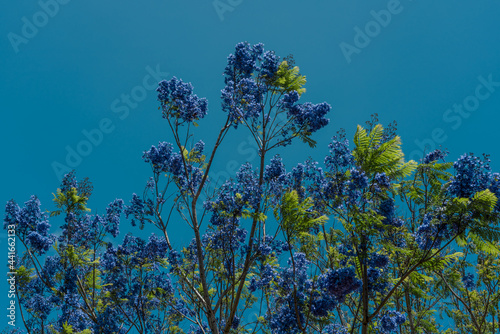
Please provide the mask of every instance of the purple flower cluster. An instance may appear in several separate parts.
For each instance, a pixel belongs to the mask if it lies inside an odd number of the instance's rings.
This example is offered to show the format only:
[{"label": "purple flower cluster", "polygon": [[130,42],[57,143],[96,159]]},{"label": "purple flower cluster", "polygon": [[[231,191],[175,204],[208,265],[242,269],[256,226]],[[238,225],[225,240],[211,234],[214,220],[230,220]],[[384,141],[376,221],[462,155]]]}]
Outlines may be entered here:
[{"label": "purple flower cluster", "polygon": [[292,92],[285,94],[281,102],[283,108],[287,111],[287,115],[297,127],[302,129],[307,133],[313,133],[329,124],[329,119],[325,118],[326,114],[331,110],[331,106],[326,102],[315,104],[308,102],[301,104],[297,104],[299,97],[298,91],[292,91]]},{"label": "purple flower cluster", "polygon": [[52,238],[49,236],[40,234],[40,233],[33,231],[28,234],[27,239],[28,243],[35,252],[36,253],[40,255],[46,253],[54,242],[54,238]]},{"label": "purple flower cluster", "polygon": [[6,229],[8,225],[15,225],[16,233],[21,239],[25,239],[28,246],[36,253],[40,255],[47,252],[55,240],[55,236],[49,233],[50,223],[49,225],[47,214],[41,211],[39,199],[35,196],[31,196],[23,208],[20,208],[18,204],[13,200],[8,201],[5,208],[4,229]]},{"label": "purple flower cluster", "polygon": [[[60,243],[71,244],[75,246],[88,247],[101,241],[107,231],[119,234],[118,225],[109,224],[109,223],[106,219],[99,215],[90,215],[78,216],[70,212],[65,218],[65,224],[62,225],[62,232],[58,239]],[[119,218],[117,223],[119,222]]]},{"label": "purple flower cluster", "polygon": [[353,247],[349,244],[345,244],[341,243],[337,247],[339,253],[343,256],[340,262],[340,265],[344,267],[353,264],[352,259],[352,258],[356,256],[356,253]]},{"label": "purple flower cluster", "polygon": [[110,204],[106,209],[106,216],[104,225],[105,231],[109,233],[115,238],[119,233],[119,226],[120,218],[123,208],[124,203],[122,199],[117,199]]},{"label": "purple flower cluster", "polygon": [[167,251],[168,247],[164,238],[159,238],[153,234],[149,238],[147,242],[141,239],[127,234],[122,244],[116,249],[110,243],[101,258],[100,265],[105,274],[104,279],[105,283],[109,285],[105,289],[120,298],[128,298],[132,304],[134,302],[132,297],[141,294],[140,289],[148,289],[152,290],[160,288],[167,292],[172,290],[170,280],[164,273],[158,272],[148,278],[143,278],[138,281],[131,282],[127,277],[127,273],[135,270],[140,266],[148,265],[158,269],[158,262],[167,256]]},{"label": "purple flower cluster", "polygon": [[127,329],[123,326],[120,328],[122,318],[115,308],[111,307],[106,307],[103,312],[99,313],[97,316],[97,322],[94,328],[94,333],[111,334],[127,334]]},{"label": "purple flower cluster", "polygon": [[144,161],[152,164],[154,172],[158,173],[162,172],[166,173],[168,172],[177,175],[181,173],[182,158],[179,153],[173,153],[173,144],[166,142],[159,142],[158,147],[152,146],[150,150],[144,152],[143,157]]},{"label": "purple flower cluster", "polygon": [[365,172],[355,167],[350,169],[350,176],[349,180],[346,185],[347,189],[347,203],[353,205],[361,198],[362,192],[368,185],[368,178]]},{"label": "purple flower cluster", "polygon": [[474,275],[473,273],[466,273],[466,274],[462,276],[462,281],[464,285],[464,287],[468,290],[472,290],[475,288]]},{"label": "purple flower cluster", "polygon": [[277,272],[275,267],[274,267],[269,264],[267,264],[260,267],[260,274],[258,279],[254,276],[251,278],[249,286],[249,291],[254,292],[258,289],[265,289],[270,287],[270,283],[277,278],[278,272]]},{"label": "purple flower cluster", "polygon": [[[308,273],[310,263],[303,253],[295,253],[292,258],[288,262],[288,266],[277,272],[270,264],[262,268],[260,276],[265,277],[265,281],[252,278],[249,289],[254,292],[257,288],[270,287],[269,282],[275,281],[274,289],[279,290],[271,310],[268,310],[267,317],[272,333],[301,333],[298,318],[301,325],[305,325],[306,314],[310,312],[314,317],[325,318],[339,303],[343,301],[346,295],[359,289],[362,285],[361,281],[357,279],[353,268],[342,268],[334,271],[330,270],[319,276],[316,282],[310,279]],[[344,327],[332,325],[324,329],[323,333],[344,333]]]},{"label": "purple flower cluster", "polygon": [[235,53],[229,55],[227,65],[225,71],[225,88],[221,91],[222,107],[223,111],[227,112],[231,121],[236,129],[242,118],[253,123],[258,121],[258,117],[262,111],[263,94],[267,91],[267,86],[259,81],[260,73],[261,69],[258,62],[263,61],[263,73],[268,79],[272,76],[270,72],[279,65],[277,63],[278,59],[271,53],[267,52],[263,58],[264,49],[262,43],[252,46],[247,42],[236,44]]},{"label": "purple flower cluster", "polygon": [[[170,300],[167,310],[168,317],[159,322],[155,315],[147,313],[142,315],[153,332],[157,332],[166,321],[173,321],[174,325],[180,320],[176,309],[175,288],[169,274],[162,270],[163,260],[169,255],[168,246],[164,238],[153,234],[146,240],[127,234],[124,239],[122,244],[116,248],[110,243],[100,259],[99,265],[103,276],[103,291],[106,295],[105,302],[111,302],[109,307],[111,308],[109,315],[115,314],[113,321],[119,324],[124,322],[123,313],[133,312],[139,307],[143,309],[159,309],[166,306],[165,301]],[[106,324],[102,322],[100,326],[107,329]],[[108,328],[115,328],[115,324],[110,324]],[[115,303],[120,300],[118,308]]]},{"label": "purple flower cluster", "polygon": [[490,184],[491,178],[491,171],[489,163],[489,159],[486,158],[483,160],[471,154],[464,154],[454,163],[455,175],[451,180],[450,186],[448,188],[448,192],[453,196],[461,198],[470,198],[477,192],[487,189]]},{"label": "purple flower cluster", "polygon": [[325,164],[329,172],[335,172],[344,171],[355,165],[354,164],[354,158],[350,149],[349,148],[349,141],[345,138],[345,134],[341,133],[338,138],[337,136],[332,137],[332,141],[329,145],[329,155],[325,157]]},{"label": "purple flower cluster", "polygon": [[232,225],[230,224],[221,226],[213,232],[207,232],[203,237],[203,243],[208,247],[215,250],[222,250],[226,252],[234,252],[241,247],[241,245],[245,242],[247,231],[244,229],[238,228],[236,224]]},{"label": "purple flower cluster", "polygon": [[490,184],[488,189],[495,194],[496,198],[497,198],[497,202],[495,206],[495,210],[496,212],[500,212],[500,174],[498,173],[492,173],[491,175],[491,179]]},{"label": "purple flower cluster", "polygon": [[55,277],[56,273],[62,269],[62,266],[61,261],[59,257],[52,256],[48,256],[45,258],[45,262],[42,269],[42,278],[52,286],[56,285],[55,284]]},{"label": "purple flower cluster", "polygon": [[334,270],[329,269],[326,273],[320,276],[318,282],[320,287],[331,295],[335,297],[339,302],[343,301],[347,295],[353,292],[358,290],[362,285],[362,281],[356,277],[355,271],[353,267],[348,267],[344,268],[341,268]]},{"label": "purple flower cluster", "polygon": [[43,320],[47,320],[48,317],[52,310],[54,306],[50,299],[51,298],[46,298],[39,294],[35,293],[29,298],[23,302],[23,306],[27,309],[34,313]]},{"label": "purple flower cluster", "polygon": [[145,245],[140,251],[137,255],[138,258],[143,259],[150,261],[154,261],[165,258],[167,254],[168,246],[166,241],[164,237],[159,238],[154,234],[150,234],[152,235],[148,238],[148,242]]},{"label": "purple flower cluster", "polygon": [[134,193],[130,202],[130,205],[125,206],[124,214],[125,213],[127,219],[130,216],[132,216],[131,222],[132,226],[136,226],[136,222],[140,222],[140,227],[143,228],[146,220],[148,219],[147,217],[152,215],[154,206],[151,199],[142,200],[138,195]]},{"label": "purple flower cluster", "polygon": [[259,86],[253,78],[244,78],[236,83],[229,82],[231,83],[222,90],[221,100],[222,98],[222,109],[229,114],[230,120],[236,128],[242,119],[254,121],[258,119],[262,111],[262,104],[263,86]]},{"label": "purple flower cluster", "polygon": [[290,181],[289,182],[293,190],[295,190],[298,194],[300,199],[307,197],[305,193],[309,193],[315,200],[315,204],[319,203],[323,197],[325,179],[322,168],[317,166],[319,164],[311,160],[308,160],[303,163],[300,163],[292,169]]},{"label": "purple flower cluster", "polygon": [[394,200],[391,198],[385,199],[387,200],[382,201],[379,207],[378,212],[380,215],[384,217],[383,221],[381,221],[385,224],[391,223],[390,222],[394,219],[395,209]]},{"label": "purple flower cluster", "polygon": [[360,170],[357,168],[352,168],[350,171],[351,177],[348,185],[350,189],[355,190],[361,190],[367,187],[368,185],[368,177],[367,177],[365,172]]},{"label": "purple flower cluster", "polygon": [[66,193],[73,188],[79,189],[78,188],[78,184],[74,170],[72,170],[72,171],[64,175],[63,179],[62,179],[60,188],[62,193]]},{"label": "purple flower cluster", "polygon": [[396,227],[400,227],[404,225],[404,221],[401,219],[395,216],[395,204],[394,199],[390,198],[389,198],[382,201],[377,211],[380,215],[384,217],[385,218],[381,221],[386,225],[390,225]]},{"label": "purple flower cluster", "polygon": [[201,140],[197,141],[194,146],[192,151],[193,153],[193,158],[196,159],[201,159],[205,148],[205,143]]},{"label": "purple flower cluster", "polygon": [[415,240],[420,248],[424,250],[427,250],[433,247],[435,248],[439,246],[440,242],[437,238],[437,227],[432,224],[432,214],[426,214],[421,225],[418,228],[415,234]]},{"label": "purple flower cluster", "polygon": [[[288,267],[283,268],[279,272],[267,264],[269,272],[265,271],[263,276],[268,277],[268,281],[275,281],[274,289],[278,289],[274,302],[266,315],[272,333],[302,333],[301,326],[305,325],[306,314],[311,310],[314,316],[323,317],[327,315],[329,310],[332,310],[336,304],[336,300],[326,293],[318,293],[315,288],[313,281],[309,279],[308,274],[310,263],[303,253],[294,253],[293,258],[288,260]],[[300,320],[300,327],[298,319]]]},{"label": "purple flower cluster", "polygon": [[258,242],[255,243],[256,250],[263,258],[267,258],[271,256],[279,256],[284,252],[289,251],[290,247],[287,243],[281,240],[274,239],[270,236],[266,236],[265,240],[262,240],[260,243]]},{"label": "purple flower cluster", "polygon": [[92,327],[92,323],[90,319],[82,310],[83,306],[79,296],[77,293],[66,293],[64,296],[64,301],[62,305],[61,310],[62,314],[59,316],[57,329],[61,332],[63,328],[63,324],[67,323],[67,324],[72,326],[74,330],[79,332]]},{"label": "purple flower cluster", "polygon": [[431,163],[435,161],[442,160],[444,161],[444,159],[447,155],[447,152],[439,149],[437,149],[427,154],[422,160],[423,164],[427,164]]},{"label": "purple flower cluster", "polygon": [[[271,51],[264,51],[263,44],[250,45],[248,42],[236,44],[235,53],[228,56],[228,63],[224,72],[226,85],[221,92],[222,108],[229,116],[230,121],[235,128],[242,122],[252,126],[259,126],[262,122],[261,114],[268,98],[265,94],[269,93],[274,94],[280,90],[275,80],[280,64],[279,58]],[[314,104],[310,103],[298,104],[299,96],[298,91],[287,91],[276,105],[278,112],[286,113],[289,121],[280,131],[283,138],[279,145],[285,146],[289,144],[292,138],[300,134],[306,137],[327,125],[330,121],[325,117],[332,107],[326,103]],[[273,116],[266,114],[263,118],[267,121]]]},{"label": "purple flower cluster", "polygon": [[111,243],[107,243],[107,249],[103,254],[100,259],[100,265],[104,271],[106,271],[110,272],[119,269],[120,264],[117,255],[117,250],[113,247]]},{"label": "purple flower cluster", "polygon": [[[277,307],[273,314],[269,315],[269,326],[271,329],[271,333],[275,334],[288,333],[293,334],[297,334],[302,333],[298,324],[298,318],[301,324],[305,324],[305,315],[303,311],[304,305],[302,299],[297,299],[297,300],[288,302],[281,305]],[[301,311],[298,315],[296,314],[294,302],[300,305],[298,307]]]},{"label": "purple flower cluster", "polygon": [[400,312],[394,311],[388,311],[380,317],[380,322],[378,328],[382,334],[390,334],[398,332],[399,326],[403,324],[406,320],[406,316]]},{"label": "purple flower cluster", "polygon": [[323,199],[318,201],[319,198],[315,199],[320,203],[324,201],[328,203],[333,207],[338,207],[342,205],[342,198],[344,193],[345,185],[345,181],[346,181],[344,177],[332,178],[324,178],[324,182],[318,183],[321,185],[321,189],[320,194],[322,194],[321,199]]},{"label": "purple flower cluster", "polygon": [[317,291],[311,292],[310,308],[311,306],[311,313],[316,317],[322,318],[323,317],[327,317],[330,311],[334,310],[334,309],[338,304],[337,298],[325,292],[321,293]]},{"label": "purple flower cluster", "polygon": [[166,257],[167,253],[168,245],[163,237],[159,238],[154,234],[149,237],[147,242],[139,237],[132,236],[131,234],[127,234],[124,239],[123,243],[118,247],[117,254],[129,257],[129,262],[138,265],[140,264],[158,260]]},{"label": "purple flower cluster", "polygon": [[251,208],[255,209],[260,205],[261,197],[261,189],[258,184],[258,179],[250,164],[244,164],[237,173],[237,183],[228,181],[221,187],[217,197],[212,200],[205,203],[205,208],[211,213],[209,230],[203,237],[203,244],[215,250],[222,250],[226,254],[231,254],[239,249],[242,256],[246,255],[246,248],[243,247],[246,239],[247,231],[239,226],[240,220],[243,215],[243,211]]},{"label": "purple flower cluster", "polygon": [[[181,153],[175,152],[174,154],[172,144],[165,142],[160,142],[158,147],[152,146],[150,150],[144,152],[143,157],[144,161],[151,164],[155,173],[155,174],[164,173],[169,173],[173,177],[181,191],[182,192],[190,191],[194,192],[202,180],[203,172],[201,168],[195,166],[190,162],[183,160]],[[195,157],[201,157],[205,143],[199,141],[194,148]]]},{"label": "purple flower cluster", "polygon": [[372,253],[370,256],[369,263],[368,261],[369,266],[376,268],[380,268],[383,269],[387,268],[387,267],[389,263],[389,257],[386,255],[381,254],[377,253]]},{"label": "purple flower cluster", "polygon": [[271,160],[269,165],[265,166],[264,176],[264,180],[268,185],[269,192],[271,203],[277,206],[285,190],[291,187],[290,181],[291,179],[291,174],[286,172],[285,167],[280,156],[276,154]]},{"label": "purple flower cluster", "polygon": [[[418,228],[415,234],[414,233],[415,240],[420,248],[424,250],[427,250],[431,248],[438,248],[441,244],[443,240],[450,237],[458,231],[459,226],[456,224],[446,224],[446,215],[442,214],[434,214],[428,213],[424,215],[422,223]],[[459,223],[465,224],[467,220],[466,218]]]},{"label": "purple flower cluster", "polygon": [[[234,54],[230,54],[227,59],[227,65],[224,72],[225,76],[225,83],[229,85],[229,82],[236,82],[242,79],[250,77],[254,71],[260,70],[256,62],[263,59],[262,55],[264,51],[264,46],[261,42],[252,46],[247,42],[241,42],[236,45]],[[267,55],[265,63],[265,73],[269,75],[269,71],[275,66],[277,70],[277,59],[270,54]]]},{"label": "purple flower cluster", "polygon": [[242,197],[241,199],[244,203],[248,203],[248,205],[255,209],[259,207],[262,199],[262,190],[259,184],[258,176],[256,172],[250,163],[245,163],[247,164],[242,165],[239,170],[236,174],[237,186],[238,190]]},{"label": "purple flower cluster", "polygon": [[158,98],[161,104],[164,118],[171,118],[180,119],[184,122],[191,122],[203,118],[207,113],[207,102],[205,98],[198,98],[198,96],[193,93],[193,86],[189,83],[185,83],[175,77],[168,81],[163,80],[159,83],[159,87],[157,88]]},{"label": "purple flower cluster", "polygon": [[274,79],[275,75],[278,70],[280,58],[272,51],[265,51],[262,57],[263,58],[261,63],[260,70],[260,74],[266,79],[270,80]]},{"label": "purple flower cluster", "polygon": [[286,174],[285,166],[284,165],[280,156],[276,155],[271,159],[270,164],[265,167],[264,175],[264,179],[267,183],[268,182],[272,180],[278,179],[282,176]]},{"label": "purple flower cluster", "polygon": [[386,173],[376,173],[374,179],[374,191],[376,192],[380,192],[384,190],[386,190],[390,188],[390,180]]},{"label": "purple flower cluster", "polygon": [[321,334],[348,334],[348,332],[347,328],[341,325],[337,324],[329,324],[331,325],[327,325],[322,331]]},{"label": "purple flower cluster", "polygon": [[182,259],[181,255],[177,250],[173,249],[169,251],[168,252],[168,256],[167,254],[169,264],[171,265],[171,272],[173,271],[181,265],[182,265]]},{"label": "purple flower cluster", "polygon": [[387,272],[381,268],[373,267],[368,267],[367,272],[368,291],[373,292],[386,293],[388,289],[391,285],[387,279]]}]

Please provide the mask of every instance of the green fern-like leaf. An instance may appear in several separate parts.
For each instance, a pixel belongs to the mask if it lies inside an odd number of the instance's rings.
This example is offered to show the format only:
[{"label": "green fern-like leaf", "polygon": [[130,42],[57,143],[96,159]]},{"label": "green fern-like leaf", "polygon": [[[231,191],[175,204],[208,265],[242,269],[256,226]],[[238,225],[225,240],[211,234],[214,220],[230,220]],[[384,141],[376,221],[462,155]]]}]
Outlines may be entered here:
[{"label": "green fern-like leaf", "polygon": [[490,237],[490,235],[486,233],[482,235],[477,234],[477,232],[475,233],[469,233],[468,239],[470,243],[472,243],[479,251],[495,256],[499,256],[500,254],[500,249],[496,243],[484,237]]},{"label": "green fern-like leaf", "polygon": [[473,196],[472,203],[475,209],[485,213],[490,213],[494,208],[497,202],[497,199],[494,193],[493,193],[488,189],[478,192]]},{"label": "green fern-like leaf", "polygon": [[307,132],[302,132],[298,134],[299,137],[302,141],[303,142],[309,145],[309,147],[314,148],[316,147],[317,142],[311,138],[310,137],[311,134]]},{"label": "green fern-like leaf", "polygon": [[500,228],[499,228],[495,226],[481,226],[477,227],[473,227],[471,232],[486,240],[493,243],[496,243],[500,241]]},{"label": "green fern-like leaf", "polygon": [[415,170],[417,163],[413,161],[405,162],[403,153],[401,149],[401,140],[398,135],[392,139],[382,143],[384,129],[380,124],[376,124],[368,135],[364,128],[359,125],[355,134],[354,139],[355,148],[353,154],[357,162],[365,172],[371,175],[384,172],[391,178],[403,178],[408,176]]},{"label": "green fern-like leaf", "polygon": [[294,67],[289,66],[287,61],[280,62],[274,81],[274,85],[281,91],[287,92],[287,93],[295,90],[299,95],[303,94],[307,90],[303,87],[306,82],[306,77],[299,74],[299,67],[296,66]]},{"label": "green fern-like leaf", "polygon": [[430,271],[435,271],[440,272],[455,262],[461,257],[463,257],[463,253],[459,252],[454,253],[446,255],[441,257],[437,257],[437,256],[430,259],[423,263],[423,268]]},{"label": "green fern-like leaf", "polygon": [[280,223],[283,230],[290,237],[295,238],[301,235],[305,235],[312,228],[324,223],[327,219],[327,216],[320,215],[316,212],[311,210],[313,203],[312,198],[307,198],[302,201],[299,200],[298,193],[294,190],[283,195],[281,205],[276,208],[274,213],[277,219]]}]

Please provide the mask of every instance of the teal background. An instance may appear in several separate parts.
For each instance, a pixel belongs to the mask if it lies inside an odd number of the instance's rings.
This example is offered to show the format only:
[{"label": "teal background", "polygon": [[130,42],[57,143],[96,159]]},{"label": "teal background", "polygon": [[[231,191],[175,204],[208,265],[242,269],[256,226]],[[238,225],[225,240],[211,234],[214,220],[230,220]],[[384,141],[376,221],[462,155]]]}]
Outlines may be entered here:
[{"label": "teal background", "polygon": [[[209,99],[209,113],[197,129],[195,140],[204,139],[208,149],[215,139],[216,131],[225,117],[220,108],[220,95],[226,58],[237,42],[263,43],[282,57],[291,54],[307,79],[307,91],[300,101],[327,102],[332,105],[330,126],[313,135],[319,145],[313,150],[300,142],[279,150],[289,168],[311,156],[320,161],[327,152],[329,139],[342,127],[351,139],[357,124],[364,124],[373,113],[378,113],[383,125],[396,119],[404,150],[413,160],[419,156],[419,143],[435,135],[454,160],[465,152],[486,153],[491,155],[493,170],[500,170],[499,130],[500,87],[496,87],[467,117],[447,111],[454,105],[472,101],[481,76],[500,83],[499,51],[500,3],[492,0],[474,1],[375,0],[371,1],[266,1],[260,0],[180,1],[160,0],[144,2],[131,1],[61,0],[57,7],[46,7],[55,1],[5,0],[0,5],[0,54],[1,144],[0,204],[12,198],[22,205],[33,193],[39,197],[45,209],[54,209],[51,199],[59,184],[53,162],[66,165],[67,147],[74,149],[86,138],[82,132],[94,130],[106,118],[111,124],[98,145],[92,145],[87,156],[75,165],[78,178],[89,177],[94,185],[94,195],[90,203],[93,213],[102,213],[109,202],[119,197],[128,202],[133,192],[141,193],[149,174],[149,166],[141,160],[142,152],[160,141],[172,141],[167,124],[161,118],[155,92],[141,87],[149,72],[146,68],[159,69],[167,79],[174,75],[194,85],[196,94]],[[256,151],[248,142],[248,133],[240,128],[224,142],[212,172],[219,177],[233,176],[238,164],[254,159]],[[373,27],[374,16],[371,12],[384,10],[389,7],[397,11],[386,26],[372,32],[369,44],[350,55],[350,63],[342,52],[341,43],[347,43],[354,47],[357,28]],[[188,239],[182,222],[173,222],[171,235],[178,235],[177,245]],[[0,258],[7,257],[6,233],[2,230],[0,237]],[[124,221],[120,238],[129,230],[148,236],[151,231],[139,232]],[[140,98],[127,103],[120,100],[133,92]],[[27,28],[35,19],[39,25],[36,32]],[[145,85],[150,87],[155,80],[148,78]],[[61,221],[54,220],[52,225],[56,230]],[[2,281],[0,295],[8,286]],[[45,7],[53,16],[41,14]],[[214,3],[225,7],[217,12]]]}]

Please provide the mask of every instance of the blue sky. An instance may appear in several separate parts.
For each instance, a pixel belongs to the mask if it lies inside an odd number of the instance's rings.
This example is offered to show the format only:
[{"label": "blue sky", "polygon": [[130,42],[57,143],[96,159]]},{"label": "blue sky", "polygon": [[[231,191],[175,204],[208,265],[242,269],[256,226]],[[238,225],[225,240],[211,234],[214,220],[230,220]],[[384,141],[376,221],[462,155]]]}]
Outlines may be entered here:
[{"label": "blue sky", "polygon": [[[314,134],[319,146],[313,150],[300,143],[279,151],[289,167],[311,156],[319,160],[326,153],[329,140],[341,128],[345,128],[351,139],[357,124],[362,124],[377,112],[384,125],[396,119],[406,155],[416,159],[423,144],[440,145],[449,150],[451,160],[466,152],[491,154],[493,170],[500,170],[500,150],[498,146],[498,126],[500,105],[499,20],[500,3],[492,0],[470,1],[377,0],[364,2],[342,0],[336,1],[265,1],[261,0],[179,1],[159,0],[154,2],[77,0],[8,1],[1,2],[0,39],[0,96],[2,107],[0,127],[2,162],[0,204],[12,198],[21,204],[35,193],[46,209],[53,209],[51,197],[60,183],[53,165],[67,165],[68,150],[87,152],[85,157],[70,159],[80,178],[89,177],[95,188],[91,205],[94,213],[103,212],[107,204],[117,197],[129,201],[133,192],[140,192],[149,175],[149,168],[141,159],[142,152],[160,141],[171,140],[167,125],[161,118],[153,86],[159,79],[174,76],[193,83],[197,95],[209,99],[209,114],[200,124],[196,139],[203,139],[209,146],[215,139],[214,129],[220,125],[224,116],[220,108],[220,91],[223,87],[223,73],[227,56],[238,42],[262,43],[283,57],[291,53],[308,82],[302,100],[317,103],[325,101],[332,105],[330,126]],[[224,143],[215,172],[233,174],[232,160],[242,163],[254,156],[254,151],[247,142],[248,133],[238,130]],[[6,251],[5,234],[1,232],[0,252]],[[94,144],[89,145],[85,133],[93,135]],[[94,130],[105,131],[101,138]]]}]

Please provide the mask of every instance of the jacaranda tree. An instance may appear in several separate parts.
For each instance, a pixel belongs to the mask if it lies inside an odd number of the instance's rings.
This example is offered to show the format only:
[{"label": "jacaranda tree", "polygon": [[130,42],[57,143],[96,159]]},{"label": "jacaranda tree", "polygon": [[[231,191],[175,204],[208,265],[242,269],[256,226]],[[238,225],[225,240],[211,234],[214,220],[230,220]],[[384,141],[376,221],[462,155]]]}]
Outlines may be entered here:
[{"label": "jacaranda tree", "polygon": [[[161,142],[143,153],[143,160],[151,166],[151,175],[143,191],[133,195],[127,203],[120,199],[111,202],[103,214],[91,214],[87,204],[93,190],[89,180],[78,181],[73,171],[65,176],[54,197],[55,208],[45,212],[34,195],[21,208],[13,199],[7,203],[4,227],[14,226],[21,246],[16,259],[19,310],[24,328],[12,332],[45,333],[324,333],[494,333],[500,328],[498,255],[500,175],[491,172],[488,161],[467,153],[454,163],[445,162],[446,153],[437,149],[418,161],[405,161],[395,124],[385,129],[374,119],[364,128],[358,125],[351,148],[342,130],[333,138],[323,162],[308,160],[287,170],[277,151],[300,140],[314,148],[313,133],[327,126],[330,104],[301,102],[306,80],[290,56],[282,60],[273,51],[265,51],[262,44],[239,43],[227,61],[221,98],[225,118],[210,149],[196,137],[197,122],[207,115],[207,101],[194,94],[192,85],[176,78],[160,82],[157,90],[161,113],[171,133],[171,142]],[[220,148],[229,131],[248,131],[258,147],[258,163],[241,165],[235,177],[221,184],[210,176]],[[142,238],[139,232],[119,238],[119,227],[126,219],[138,229],[157,232]],[[182,224],[192,238],[187,245],[178,245],[170,223]]]}]

